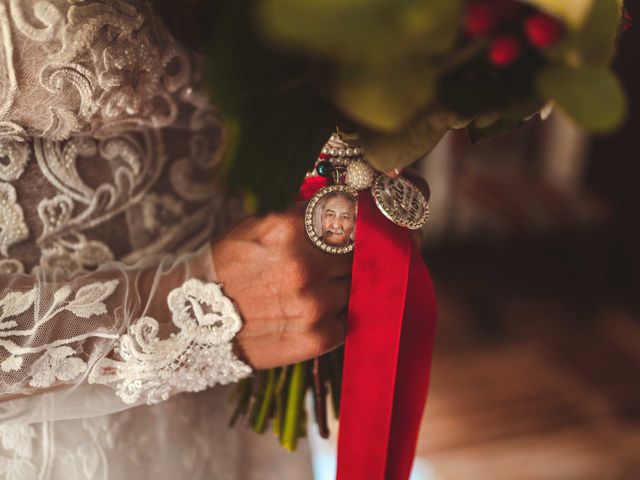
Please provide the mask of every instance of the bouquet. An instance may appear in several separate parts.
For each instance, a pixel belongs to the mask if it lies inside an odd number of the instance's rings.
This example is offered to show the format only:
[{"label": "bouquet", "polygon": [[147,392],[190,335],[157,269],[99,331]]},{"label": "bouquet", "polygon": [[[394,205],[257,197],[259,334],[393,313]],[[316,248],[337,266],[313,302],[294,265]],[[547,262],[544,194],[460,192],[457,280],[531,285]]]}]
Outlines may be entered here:
[{"label": "bouquet", "polygon": [[[356,0],[217,0],[154,0],[157,9],[178,38],[203,54],[208,66],[207,82],[214,103],[220,108],[225,122],[226,142],[223,178],[227,185],[244,188],[258,213],[285,207],[292,201],[306,172],[312,169],[326,140],[334,129],[356,134],[369,163],[382,172],[404,167],[427,154],[450,129],[466,129],[472,142],[488,138],[557,108],[590,133],[614,130],[625,117],[625,94],[609,67],[623,16],[619,0],[381,0],[373,3]],[[243,415],[255,431],[264,432],[269,424],[284,447],[294,450],[298,436],[304,435],[306,420],[303,402],[306,390],[313,390],[315,416],[322,436],[328,435],[326,402],[330,392],[334,413],[339,414],[341,351],[337,350],[320,358],[300,364],[260,372],[239,386],[234,423]]]}]

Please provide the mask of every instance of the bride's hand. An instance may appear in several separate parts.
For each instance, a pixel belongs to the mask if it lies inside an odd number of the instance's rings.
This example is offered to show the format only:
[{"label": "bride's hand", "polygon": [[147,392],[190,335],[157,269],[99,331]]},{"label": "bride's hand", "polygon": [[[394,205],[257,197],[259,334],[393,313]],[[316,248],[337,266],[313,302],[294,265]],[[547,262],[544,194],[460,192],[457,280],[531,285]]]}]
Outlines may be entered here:
[{"label": "bride's hand", "polygon": [[235,338],[241,358],[255,368],[263,369],[290,364],[312,358],[337,347],[344,342],[347,307],[349,295],[352,255],[332,255],[319,250],[308,240],[303,223],[303,206],[297,205],[286,213],[247,218],[236,226],[221,240],[212,245],[212,253],[218,281],[222,283],[225,294],[235,301],[245,324]]}]

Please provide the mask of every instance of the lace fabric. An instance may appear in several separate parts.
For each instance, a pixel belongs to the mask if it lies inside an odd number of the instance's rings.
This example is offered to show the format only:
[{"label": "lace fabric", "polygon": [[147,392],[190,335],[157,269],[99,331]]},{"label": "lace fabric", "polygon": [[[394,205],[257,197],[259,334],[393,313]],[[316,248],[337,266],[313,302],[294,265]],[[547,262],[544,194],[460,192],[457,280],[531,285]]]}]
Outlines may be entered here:
[{"label": "lace fabric", "polygon": [[150,127],[159,128],[183,123],[194,127],[200,120],[197,115],[187,120],[180,118],[180,103],[190,103],[207,111],[206,97],[196,92],[193,87],[193,56],[178,45],[151,13],[147,2],[132,0],[89,1],[54,0],[44,1],[21,0],[3,0],[0,4],[0,34],[2,38],[0,56],[0,117],[4,118],[4,130],[15,135],[42,136],[55,141],[82,133],[98,137],[120,131]]},{"label": "lace fabric", "polygon": [[184,391],[200,391],[215,385],[233,382],[250,374],[250,369],[233,355],[231,341],[241,326],[241,321],[231,301],[223,295],[220,286],[214,282],[208,244],[196,252],[175,258],[165,255],[129,266],[116,262],[107,263],[94,272],[75,276],[65,281],[46,277],[38,268],[35,274],[4,275],[1,282],[5,286],[0,296],[0,359],[0,398],[18,398],[2,404],[0,420],[28,422],[77,417],[87,409],[82,405],[92,398],[93,385],[108,385],[116,391],[109,396],[101,391],[100,409],[93,405],[87,415],[107,414],[143,402],[151,404],[166,400],[173,394]]},{"label": "lace fabric", "polygon": [[[273,441],[226,428],[229,412],[226,388],[210,386],[232,382],[251,373],[233,354],[231,340],[240,327],[240,318],[217,284],[207,243],[242,212],[240,200],[214,186],[222,134],[218,116],[203,93],[199,58],[176,43],[152,13],[148,3],[141,0],[0,0],[0,347],[0,477],[9,479],[140,478],[218,478],[227,479],[311,478],[305,455],[283,457]],[[199,394],[176,393],[205,390]]]}]

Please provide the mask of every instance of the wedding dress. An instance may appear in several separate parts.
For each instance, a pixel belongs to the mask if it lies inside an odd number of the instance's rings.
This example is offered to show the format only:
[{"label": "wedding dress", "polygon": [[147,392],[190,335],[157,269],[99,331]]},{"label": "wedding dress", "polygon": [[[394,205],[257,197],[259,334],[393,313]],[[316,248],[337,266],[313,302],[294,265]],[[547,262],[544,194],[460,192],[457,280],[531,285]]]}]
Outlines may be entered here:
[{"label": "wedding dress", "polygon": [[207,243],[242,213],[242,202],[214,185],[222,133],[219,118],[203,93],[200,60],[173,40],[143,0],[0,0],[0,478],[15,480],[46,479],[311,479],[306,448],[293,455],[280,450],[272,436],[228,428],[230,385],[252,371],[234,355],[231,342],[242,322],[217,283]]}]

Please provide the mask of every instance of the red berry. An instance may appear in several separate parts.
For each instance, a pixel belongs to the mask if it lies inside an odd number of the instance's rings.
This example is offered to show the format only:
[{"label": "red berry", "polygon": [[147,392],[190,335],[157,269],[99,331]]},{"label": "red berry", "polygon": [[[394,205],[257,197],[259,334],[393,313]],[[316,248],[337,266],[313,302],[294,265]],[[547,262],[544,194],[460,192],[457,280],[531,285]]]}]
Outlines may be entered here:
[{"label": "red berry", "polygon": [[520,55],[521,48],[520,43],[516,37],[511,35],[505,35],[494,38],[491,43],[489,51],[489,60],[495,65],[499,67],[505,67],[513,63]]},{"label": "red berry", "polygon": [[469,37],[475,38],[488,35],[494,28],[497,18],[494,9],[487,2],[477,1],[468,4],[465,17],[465,31]]},{"label": "red berry", "polygon": [[633,19],[629,13],[625,8],[623,11],[623,16],[624,20],[623,24],[622,31],[625,31],[632,27],[633,23]]},{"label": "red berry", "polygon": [[539,48],[544,48],[549,47],[555,44],[562,38],[564,31],[562,24],[554,18],[544,13],[538,13],[529,17],[525,23],[525,32],[527,37],[532,45]]}]

